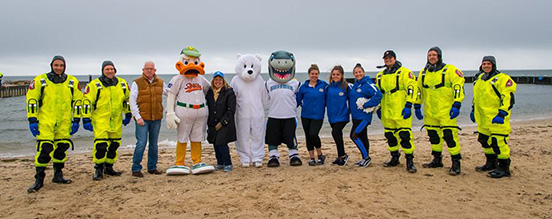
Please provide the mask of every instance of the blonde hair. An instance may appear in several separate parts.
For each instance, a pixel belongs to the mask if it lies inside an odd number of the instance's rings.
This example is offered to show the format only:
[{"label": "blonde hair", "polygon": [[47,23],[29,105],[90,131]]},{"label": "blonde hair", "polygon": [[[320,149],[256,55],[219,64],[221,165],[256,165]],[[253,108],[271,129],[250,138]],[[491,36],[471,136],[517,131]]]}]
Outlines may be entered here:
[{"label": "blonde hair", "polygon": [[223,81],[223,83],[222,87],[224,87],[228,89],[229,88],[230,88],[229,84],[227,82],[224,77],[218,76],[214,76],[216,77],[213,77],[210,83],[211,87],[212,90],[214,87],[214,79],[217,77],[221,77]]}]

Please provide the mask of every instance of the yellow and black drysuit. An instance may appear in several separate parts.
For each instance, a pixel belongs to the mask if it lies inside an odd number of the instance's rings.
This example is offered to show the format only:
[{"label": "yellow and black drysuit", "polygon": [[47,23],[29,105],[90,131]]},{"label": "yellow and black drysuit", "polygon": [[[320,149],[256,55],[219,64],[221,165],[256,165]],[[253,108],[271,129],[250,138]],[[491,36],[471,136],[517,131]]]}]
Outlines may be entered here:
[{"label": "yellow and black drysuit", "polygon": [[[26,97],[26,103],[27,117],[30,124],[31,132],[37,139],[36,148],[37,152],[35,158],[36,175],[35,176],[36,181],[34,185],[29,188],[28,192],[34,192],[39,190],[42,186],[45,175],[44,171],[49,162],[53,160],[54,172],[53,182],[60,183],[70,183],[71,180],[63,178],[62,171],[64,164],[67,159],[67,150],[74,146],[70,139],[71,135],[78,130],[81,114],[82,99],[83,95],[79,88],[79,81],[73,76],[64,73],[65,67],[61,74],[56,74],[53,70],[49,73],[42,74],[34,78],[29,87]],[[52,61],[51,65],[57,60],[62,60],[65,66],[65,59],[60,56],[55,56]]]},{"label": "yellow and black drysuit", "polygon": [[[432,162],[423,164],[424,167],[429,168],[443,167],[442,160],[442,152],[443,142],[446,142],[450,154],[452,159],[452,169],[448,172],[452,175],[456,175],[460,174],[460,169],[461,149],[458,137],[458,133],[459,129],[456,118],[458,116],[462,101],[465,95],[464,90],[464,75],[461,70],[452,65],[443,63],[441,50],[436,46],[430,49],[438,52],[439,61],[434,65],[428,63],[424,69],[420,71],[418,78],[418,97],[415,108],[418,119],[424,118],[424,124],[431,144],[432,154],[434,158]],[[420,104],[424,104],[424,117],[420,112]]]},{"label": "yellow and black drysuit", "polygon": [[[486,165],[476,167],[476,171],[490,171],[489,176],[495,178],[500,178],[504,176],[510,176],[509,166],[510,164],[510,150],[508,144],[509,135],[511,131],[510,119],[511,115],[511,110],[515,101],[514,94],[517,88],[517,84],[513,81],[511,77],[497,70],[496,69],[496,61],[494,57],[490,56],[485,56],[482,61],[490,61],[493,65],[492,71],[488,73],[483,73],[478,76],[474,82],[474,93],[472,119],[477,123],[478,139],[482,146],[487,159]],[[498,159],[498,167],[497,164],[497,157]]]},{"label": "yellow and black drysuit", "polygon": [[[417,83],[414,74],[408,69],[402,66],[401,62],[397,61],[392,67],[379,72],[376,77],[376,85],[383,95],[381,102],[381,108],[379,113],[382,124],[385,130],[384,133],[388,143],[388,148],[391,153],[392,160],[383,164],[387,167],[399,165],[399,148],[401,148],[407,158],[407,163],[412,160],[415,147],[411,130],[412,124],[411,108],[417,97]],[[416,172],[412,162],[411,168],[406,168],[412,172]]]},{"label": "yellow and black drysuit", "polygon": [[97,174],[95,174],[94,179],[99,180],[103,178],[103,173],[104,165],[106,174],[118,176],[120,173],[113,170],[113,165],[118,158],[118,154],[117,150],[121,143],[123,120],[123,112],[128,119],[131,116],[128,102],[130,94],[129,88],[127,82],[123,79],[115,76],[112,80],[103,75],[100,78],[92,80],[87,86],[85,91],[83,103],[83,122],[86,125],[92,124],[94,135],[93,160]]}]

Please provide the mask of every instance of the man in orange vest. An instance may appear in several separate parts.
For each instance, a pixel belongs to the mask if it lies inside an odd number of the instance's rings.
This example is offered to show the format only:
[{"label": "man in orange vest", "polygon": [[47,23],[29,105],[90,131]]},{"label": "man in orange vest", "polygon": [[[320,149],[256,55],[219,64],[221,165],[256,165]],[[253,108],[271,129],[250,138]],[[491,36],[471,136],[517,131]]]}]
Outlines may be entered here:
[{"label": "man in orange vest", "polygon": [[141,163],[148,137],[149,137],[149,142],[147,166],[148,173],[157,175],[162,173],[157,169],[158,153],[158,139],[161,122],[163,115],[162,95],[166,94],[167,88],[162,79],[157,77],[155,65],[152,61],[146,61],[142,69],[142,76],[134,80],[131,86],[130,97],[130,108],[133,116],[136,122],[136,128],[135,135],[137,141],[133,156],[132,172],[132,176],[139,177],[143,177]]}]

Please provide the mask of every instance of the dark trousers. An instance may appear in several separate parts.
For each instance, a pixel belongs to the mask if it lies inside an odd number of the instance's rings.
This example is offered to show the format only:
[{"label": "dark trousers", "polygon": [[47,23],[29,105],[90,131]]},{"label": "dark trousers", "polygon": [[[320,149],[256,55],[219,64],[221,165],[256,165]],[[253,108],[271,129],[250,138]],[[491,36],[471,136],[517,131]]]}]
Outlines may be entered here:
[{"label": "dark trousers", "polygon": [[319,135],[319,133],[323,123],[323,120],[318,120],[306,118],[301,118],[303,128],[305,133],[306,143],[308,151],[311,151],[315,149],[313,148],[321,148],[321,141]]},{"label": "dark trousers", "polygon": [[337,148],[338,156],[340,156],[341,157],[346,155],[344,147],[343,134],[343,130],[346,125],[349,122],[337,122],[335,123],[331,123],[330,125],[332,129],[331,133]]},{"label": "dark trousers", "polygon": [[214,145],[215,154],[217,161],[217,165],[232,165],[231,158],[229,150],[228,144],[222,144],[220,145]]},{"label": "dark trousers", "polygon": [[[369,141],[367,135],[367,130],[368,124],[361,132],[357,134],[358,140],[359,138],[362,143],[366,152],[366,154],[369,158]],[[357,128],[363,120],[357,120],[353,119],[353,126],[351,130],[350,135],[351,139],[353,138],[353,134]],[[362,153],[361,145],[357,145],[361,151]],[[363,159],[367,158],[363,153]]]}]

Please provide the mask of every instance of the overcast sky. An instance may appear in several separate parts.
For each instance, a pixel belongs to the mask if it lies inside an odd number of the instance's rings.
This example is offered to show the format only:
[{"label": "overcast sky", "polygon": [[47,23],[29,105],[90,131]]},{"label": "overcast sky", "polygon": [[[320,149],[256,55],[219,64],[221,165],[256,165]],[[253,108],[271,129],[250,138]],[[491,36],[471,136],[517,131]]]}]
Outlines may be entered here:
[{"label": "overcast sky", "polygon": [[294,53],[297,59],[297,72],[305,72],[312,63],[318,63],[322,71],[328,71],[336,64],[342,64],[346,71],[351,71],[355,63],[361,62],[367,71],[376,71],[375,66],[383,63],[381,56],[386,49],[393,49],[405,67],[417,72],[425,65],[427,49],[438,44],[443,51],[444,61],[465,70],[477,69],[483,56],[489,54],[496,55],[499,69],[552,69],[552,39],[551,16],[552,1],[516,1],[508,0],[486,1],[431,1],[427,0],[389,1],[357,1],[335,0],[302,1],[296,0],[264,1],[216,0],[176,1],[83,1],[77,0],[57,1],[0,0],[0,71],[7,75],[36,75],[49,71],[49,63],[54,55],[64,55],[67,61],[67,73],[78,75],[100,75],[101,61],[109,59],[114,62],[120,74],[140,74],[144,60],[152,60],[157,64],[158,74],[176,74],[175,64],[183,47],[192,46],[199,48],[208,73],[218,70],[233,72],[237,53],[260,54],[263,58],[263,72],[267,72],[267,58],[272,51],[285,50]]}]

